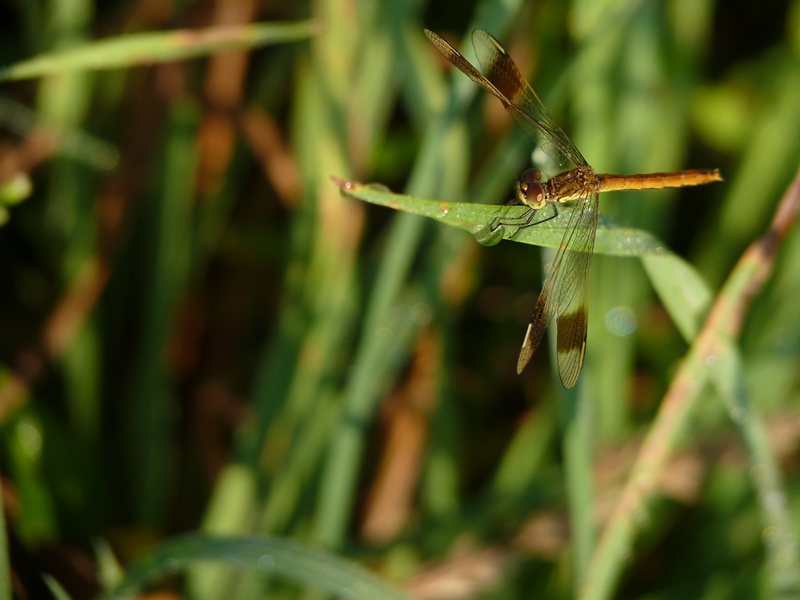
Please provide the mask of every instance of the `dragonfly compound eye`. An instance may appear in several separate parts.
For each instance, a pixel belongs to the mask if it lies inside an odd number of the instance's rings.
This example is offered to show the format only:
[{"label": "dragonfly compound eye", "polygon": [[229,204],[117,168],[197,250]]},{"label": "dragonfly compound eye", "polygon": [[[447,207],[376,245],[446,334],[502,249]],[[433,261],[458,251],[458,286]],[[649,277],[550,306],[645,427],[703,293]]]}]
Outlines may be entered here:
[{"label": "dragonfly compound eye", "polygon": [[538,183],[530,183],[524,181],[520,183],[519,189],[524,197],[524,203],[533,208],[538,209],[543,207],[545,203],[545,194],[542,185]]},{"label": "dragonfly compound eye", "polygon": [[522,183],[533,184],[537,182],[541,179],[542,175],[541,171],[533,168],[529,168],[522,173],[521,180]]}]

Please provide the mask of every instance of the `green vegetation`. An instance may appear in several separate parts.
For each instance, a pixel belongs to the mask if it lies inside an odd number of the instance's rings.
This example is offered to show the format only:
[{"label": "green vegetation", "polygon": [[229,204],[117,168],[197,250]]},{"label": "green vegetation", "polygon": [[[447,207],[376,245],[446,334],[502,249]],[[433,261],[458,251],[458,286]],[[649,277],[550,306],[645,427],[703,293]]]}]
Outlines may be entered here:
[{"label": "green vegetation", "polygon": [[[656,2],[479,0],[472,5],[386,1],[296,3],[279,17],[252,2],[107,5],[38,0],[3,9],[0,25],[0,281],[0,462],[5,520],[0,522],[0,600],[18,593],[33,598],[123,597],[149,590],[170,590],[196,600],[271,598],[800,598],[800,460],[800,317],[800,238],[793,224],[800,192],[791,186],[800,162],[800,1],[772,6],[687,0]],[[568,212],[540,226],[488,235],[485,227],[497,215],[521,210],[505,205],[532,149],[497,102],[445,62],[422,34],[424,26],[448,38],[472,61],[469,32],[481,27],[501,40],[589,163],[599,172],[624,173],[720,168],[725,182],[690,189],[604,194],[593,268],[587,360],[576,388],[562,389],[544,343],[523,375],[515,375],[516,358],[550,252],[559,243]]]}]

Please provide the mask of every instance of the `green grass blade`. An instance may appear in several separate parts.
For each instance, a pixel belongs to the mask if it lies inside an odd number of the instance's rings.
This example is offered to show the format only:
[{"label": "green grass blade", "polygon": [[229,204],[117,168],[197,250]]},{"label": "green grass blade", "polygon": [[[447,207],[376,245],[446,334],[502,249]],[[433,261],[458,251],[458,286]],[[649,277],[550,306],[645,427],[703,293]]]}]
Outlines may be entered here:
[{"label": "green grass blade", "polygon": [[312,36],[317,28],[312,20],[288,23],[261,23],[243,26],[214,27],[201,30],[182,30],[133,34],[94,42],[72,49],[44,55],[20,62],[0,69],[0,81],[27,79],[78,70],[100,70],[130,67],[155,63],[176,61],[199,57],[226,50],[254,48],[266,45],[300,40]]},{"label": "green grass blade", "polygon": [[47,573],[43,578],[47,586],[53,595],[56,600],[72,600],[72,598],[56,579]]},{"label": "green grass blade", "polygon": [[210,563],[219,563],[234,567],[253,569],[281,577],[302,585],[356,600],[399,600],[406,597],[360,565],[342,559],[332,554],[285,539],[267,536],[217,537],[201,535],[190,535],[166,542],[130,567],[123,581],[103,597],[109,599],[127,597],[142,590],[145,586],[164,574],[182,571],[190,566],[201,566]]},{"label": "green grass blade", "polygon": [[[700,276],[690,265],[668,250],[662,242],[646,231],[619,226],[611,217],[600,215],[594,250],[596,254],[637,257],[641,258],[659,294],[684,335],[690,340],[697,331],[697,323],[702,322],[711,297],[710,291]],[[561,207],[558,217],[534,226],[523,228],[500,227],[493,235],[487,234],[487,224],[497,217],[506,219],[518,217],[526,211],[526,207],[443,202],[390,193],[380,186],[363,185],[335,179],[346,195],[371,203],[431,218],[450,226],[469,232],[484,244],[498,242],[502,239],[546,247],[557,248],[561,242],[573,207]]]},{"label": "green grass blade", "polygon": [[[561,206],[557,217],[535,225],[522,228],[506,226],[498,228],[494,235],[488,232],[487,224],[497,217],[504,219],[517,218],[530,209],[523,206],[504,206],[434,201],[412,196],[391,193],[380,185],[364,185],[333,178],[346,195],[367,202],[434,219],[447,225],[469,232],[482,244],[491,245],[505,239],[527,244],[554,248],[558,248],[573,210],[572,206]],[[642,230],[620,226],[612,218],[601,215],[599,219],[594,253],[617,256],[642,256],[647,254],[669,256],[669,252],[657,238]]]},{"label": "green grass blade", "polygon": [[641,257],[642,262],[653,285],[671,317],[686,341],[691,341],[696,337],[713,299],[710,288],[695,268],[675,254],[663,255],[646,254]]}]

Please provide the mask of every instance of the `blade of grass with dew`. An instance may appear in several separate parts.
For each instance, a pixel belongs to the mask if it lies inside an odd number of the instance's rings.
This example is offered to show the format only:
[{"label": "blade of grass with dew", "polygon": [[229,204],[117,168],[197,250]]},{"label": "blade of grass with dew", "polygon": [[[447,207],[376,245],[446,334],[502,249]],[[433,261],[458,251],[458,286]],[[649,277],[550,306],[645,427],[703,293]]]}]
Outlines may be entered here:
[{"label": "blade of grass with dew", "polygon": [[[559,248],[573,207],[562,206],[557,217],[532,227],[519,228],[501,227],[494,232],[488,230],[487,224],[497,217],[508,219],[517,218],[528,210],[523,206],[505,206],[444,202],[388,192],[382,185],[361,184],[334,178],[344,194],[363,201],[430,218],[472,234],[481,243],[491,245],[504,239],[527,244],[553,248]],[[648,268],[655,273],[659,293],[670,294],[663,298],[671,315],[677,315],[679,311],[686,311],[694,319],[702,319],[710,293],[699,275],[684,261],[672,253],[654,236],[647,231],[621,226],[613,218],[600,214],[598,222],[594,253],[622,257],[636,257],[652,261]]]},{"label": "blade of grass with dew", "polygon": [[304,586],[355,599],[368,600],[399,600],[406,597],[360,565],[342,559],[332,554],[285,539],[267,536],[219,537],[195,534],[165,542],[129,567],[122,582],[102,597],[109,600],[126,597],[144,590],[147,585],[165,574],[179,572],[193,565],[199,566],[215,563],[272,574]]},{"label": "blade of grass with dew", "polygon": [[[686,339],[690,341],[705,316],[711,296],[709,288],[691,265],[665,248],[661,242],[648,232],[620,226],[611,218],[600,214],[594,250],[596,254],[640,257],[662,302]],[[563,237],[572,207],[561,207],[558,217],[535,226],[521,229],[502,227],[491,233],[487,226],[495,217],[514,218],[528,210],[524,207],[441,202],[387,192],[381,185],[363,185],[334,178],[345,194],[364,201],[431,218],[450,226],[469,232],[481,243],[492,244],[504,239],[553,248],[557,248]]]},{"label": "blade of grass with dew", "polygon": [[255,48],[267,45],[307,39],[315,34],[319,28],[311,21],[284,23],[260,23],[249,25],[216,27],[205,29],[139,33],[89,43],[73,49],[44,55],[0,68],[0,81],[18,80],[82,70],[96,70],[133,67],[161,62],[171,62],[204,56],[225,50]]}]

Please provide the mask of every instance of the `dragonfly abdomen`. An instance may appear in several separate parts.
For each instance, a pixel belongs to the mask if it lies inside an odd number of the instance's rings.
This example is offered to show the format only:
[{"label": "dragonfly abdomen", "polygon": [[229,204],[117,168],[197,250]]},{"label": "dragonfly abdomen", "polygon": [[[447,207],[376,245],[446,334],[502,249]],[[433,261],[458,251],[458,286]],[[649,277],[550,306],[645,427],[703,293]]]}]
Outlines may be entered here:
[{"label": "dragonfly abdomen", "polygon": [[598,192],[625,190],[656,189],[699,185],[722,180],[719,170],[713,170],[691,170],[675,172],[628,175],[616,175],[604,174],[596,175],[599,185]]}]

